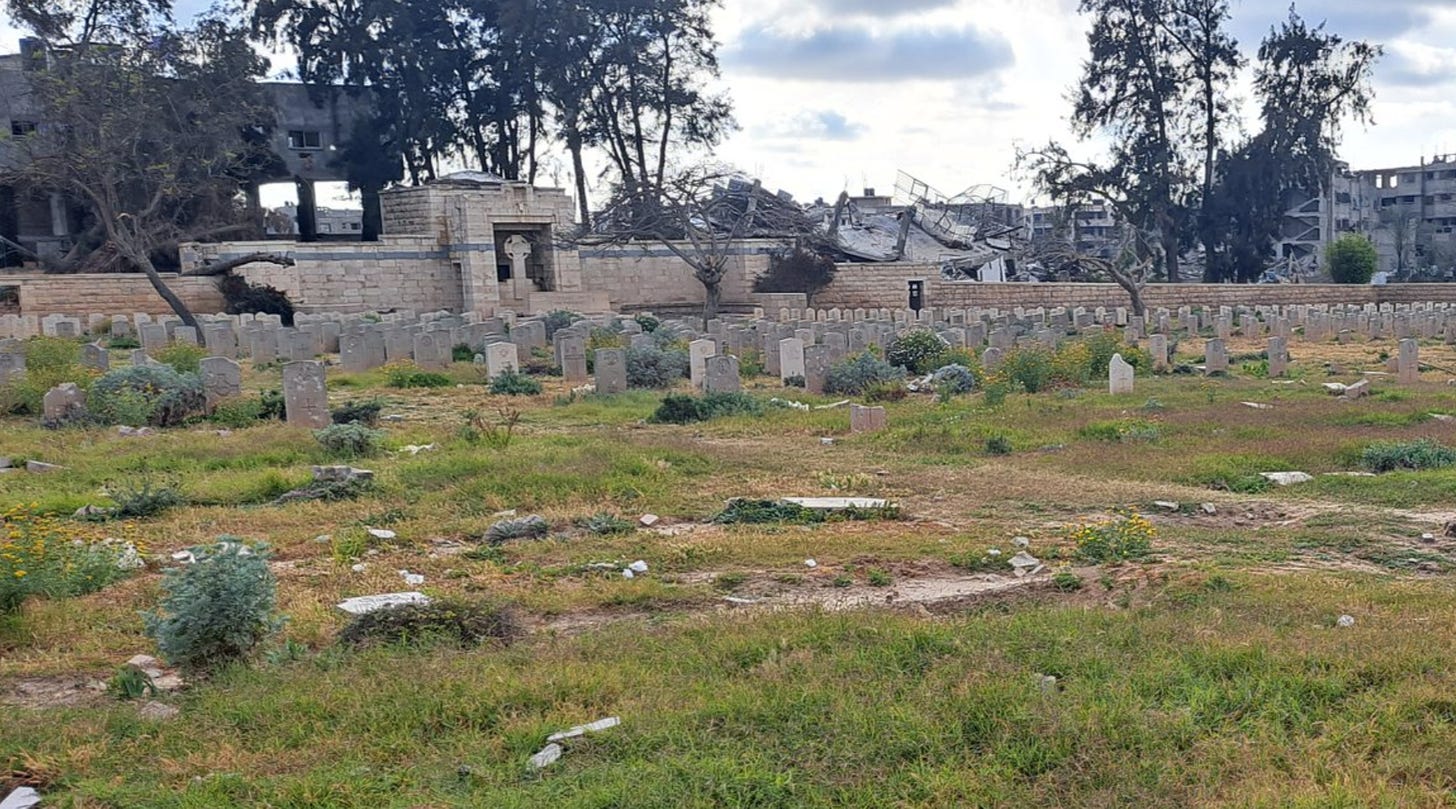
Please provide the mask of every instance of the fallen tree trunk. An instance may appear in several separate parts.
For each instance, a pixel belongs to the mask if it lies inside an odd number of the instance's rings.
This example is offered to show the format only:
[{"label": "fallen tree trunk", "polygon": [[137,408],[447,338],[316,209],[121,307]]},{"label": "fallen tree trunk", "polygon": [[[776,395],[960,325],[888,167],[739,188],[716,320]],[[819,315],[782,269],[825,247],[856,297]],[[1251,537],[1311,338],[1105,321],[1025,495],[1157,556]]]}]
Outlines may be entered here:
[{"label": "fallen tree trunk", "polygon": [[296,262],[290,256],[274,253],[253,253],[247,255],[208,264],[198,268],[181,273],[182,277],[213,277],[225,275],[241,266],[253,263],[269,263],[281,266],[295,266]]}]

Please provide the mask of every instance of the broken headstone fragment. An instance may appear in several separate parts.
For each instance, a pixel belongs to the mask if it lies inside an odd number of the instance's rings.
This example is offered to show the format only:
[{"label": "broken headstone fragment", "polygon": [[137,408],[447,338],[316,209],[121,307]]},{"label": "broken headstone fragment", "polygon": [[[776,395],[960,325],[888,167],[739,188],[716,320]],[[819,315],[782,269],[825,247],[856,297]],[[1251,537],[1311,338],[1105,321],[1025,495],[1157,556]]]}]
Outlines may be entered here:
[{"label": "broken headstone fragment", "polygon": [[348,599],[337,604],[337,608],[352,615],[362,615],[384,608],[412,604],[430,604],[430,599],[422,593],[416,592],[401,592],[357,597]]},{"label": "broken headstone fragment", "polygon": [[531,757],[527,763],[534,769],[542,769],[554,763],[560,759],[564,749],[558,744],[552,743],[547,745],[540,751]]}]

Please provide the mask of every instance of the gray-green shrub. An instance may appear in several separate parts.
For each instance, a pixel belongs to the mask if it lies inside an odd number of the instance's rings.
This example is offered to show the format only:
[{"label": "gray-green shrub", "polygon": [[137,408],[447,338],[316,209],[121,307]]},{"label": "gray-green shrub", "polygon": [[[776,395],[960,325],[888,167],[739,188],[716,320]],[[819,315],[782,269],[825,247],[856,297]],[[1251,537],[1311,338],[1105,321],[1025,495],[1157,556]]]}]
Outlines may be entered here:
[{"label": "gray-green shrub", "polygon": [[[626,371],[628,386],[636,388],[669,388],[688,375],[689,365],[689,353],[678,349],[653,346],[654,347],[628,348],[626,354]],[[657,334],[663,333],[660,329]]]},{"label": "gray-green shrub", "polygon": [[829,369],[825,383],[825,392],[859,396],[878,385],[902,381],[906,375],[905,369],[880,359],[867,351],[861,354],[836,363]]},{"label": "gray-green shrub", "polygon": [[363,457],[377,453],[385,435],[383,431],[375,430],[357,422],[352,422],[345,424],[335,424],[313,432],[314,437],[331,455],[341,458]]},{"label": "gray-green shrub", "polygon": [[139,426],[146,425],[161,427],[176,426],[204,413],[205,400],[200,379],[194,374],[183,374],[168,366],[141,365],[123,368],[110,372],[93,382],[89,390],[88,407],[93,418],[103,424]]},{"label": "gray-green shrub", "polygon": [[165,593],[158,611],[143,614],[147,634],[155,640],[166,661],[190,669],[208,669],[229,661],[245,658],[260,642],[281,627],[282,618],[275,613],[277,583],[267,564],[267,546],[248,544],[234,536],[223,536],[212,546],[191,549],[196,562],[167,570],[162,585]]}]

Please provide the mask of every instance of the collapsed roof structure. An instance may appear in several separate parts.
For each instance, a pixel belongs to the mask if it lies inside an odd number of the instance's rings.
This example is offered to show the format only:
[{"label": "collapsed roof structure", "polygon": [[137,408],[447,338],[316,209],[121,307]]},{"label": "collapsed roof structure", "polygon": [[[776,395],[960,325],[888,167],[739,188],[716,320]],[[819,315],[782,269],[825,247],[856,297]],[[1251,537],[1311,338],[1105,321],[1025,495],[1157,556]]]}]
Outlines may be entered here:
[{"label": "collapsed roof structure", "polygon": [[1009,259],[1025,247],[1021,208],[1010,203],[1007,190],[991,185],[977,185],[951,197],[903,171],[898,174],[893,204],[886,206],[863,206],[844,194],[834,206],[821,206],[810,213],[820,220],[830,242],[849,262],[885,262],[904,261],[938,264],[945,280],[1004,280]]}]

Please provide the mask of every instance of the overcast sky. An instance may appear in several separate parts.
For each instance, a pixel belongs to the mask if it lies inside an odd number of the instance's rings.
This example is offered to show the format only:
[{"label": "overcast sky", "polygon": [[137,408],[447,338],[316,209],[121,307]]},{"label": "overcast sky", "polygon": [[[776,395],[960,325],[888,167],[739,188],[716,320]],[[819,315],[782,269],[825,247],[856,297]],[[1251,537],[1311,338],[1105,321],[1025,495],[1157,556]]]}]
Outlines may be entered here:
[{"label": "overcast sky", "polygon": [[[982,183],[1007,187],[1020,200],[1027,192],[1010,174],[1015,147],[1068,138],[1066,94],[1077,80],[1085,50],[1086,20],[1075,13],[1076,0],[727,0],[717,18],[725,83],[735,102],[740,129],[720,148],[718,156],[807,201],[869,186],[888,194],[901,168],[949,194]],[[1456,152],[1456,0],[1299,0],[1296,6],[1309,21],[1327,20],[1330,29],[1349,38],[1365,38],[1384,44],[1388,53],[1376,73],[1376,127],[1348,126],[1342,154],[1357,169],[1413,164],[1437,152]],[[1287,14],[1289,0],[1233,0],[1234,32],[1250,57],[1263,35]],[[13,51],[18,33],[0,28],[0,47]],[[554,179],[567,184],[570,177],[558,171]]]}]

